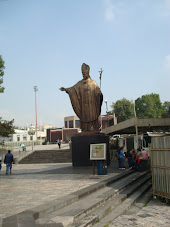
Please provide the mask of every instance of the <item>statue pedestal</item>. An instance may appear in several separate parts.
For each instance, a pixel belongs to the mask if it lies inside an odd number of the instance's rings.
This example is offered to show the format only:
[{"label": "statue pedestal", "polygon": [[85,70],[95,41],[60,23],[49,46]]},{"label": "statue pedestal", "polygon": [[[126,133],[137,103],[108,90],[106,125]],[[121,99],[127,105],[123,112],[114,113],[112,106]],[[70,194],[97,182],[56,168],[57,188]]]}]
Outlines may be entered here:
[{"label": "statue pedestal", "polygon": [[111,164],[110,163],[109,143],[109,136],[105,135],[104,133],[96,132],[91,132],[83,133],[84,132],[77,134],[78,135],[72,137],[72,164],[74,167],[77,166],[90,166],[94,163],[90,160],[90,144],[106,143],[106,149],[107,165]]}]

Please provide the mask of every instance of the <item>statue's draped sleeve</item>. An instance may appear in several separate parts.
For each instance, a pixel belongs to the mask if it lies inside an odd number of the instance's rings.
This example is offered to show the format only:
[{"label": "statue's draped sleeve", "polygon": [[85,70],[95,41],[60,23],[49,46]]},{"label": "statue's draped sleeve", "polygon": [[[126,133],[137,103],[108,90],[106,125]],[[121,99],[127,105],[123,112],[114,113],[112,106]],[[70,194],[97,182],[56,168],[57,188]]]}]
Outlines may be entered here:
[{"label": "statue's draped sleeve", "polygon": [[92,121],[97,120],[99,116],[101,111],[101,107],[103,99],[102,93],[101,93],[100,89],[95,81],[90,78],[89,79],[80,81],[72,87],[66,89],[66,91],[69,95],[71,102],[73,108],[76,114],[80,119],[83,122],[88,122]]},{"label": "statue's draped sleeve", "polygon": [[74,111],[79,118],[81,118],[81,99],[79,90],[80,84],[81,81],[80,81],[72,87],[66,89],[66,91],[69,95],[73,109],[74,109]]}]

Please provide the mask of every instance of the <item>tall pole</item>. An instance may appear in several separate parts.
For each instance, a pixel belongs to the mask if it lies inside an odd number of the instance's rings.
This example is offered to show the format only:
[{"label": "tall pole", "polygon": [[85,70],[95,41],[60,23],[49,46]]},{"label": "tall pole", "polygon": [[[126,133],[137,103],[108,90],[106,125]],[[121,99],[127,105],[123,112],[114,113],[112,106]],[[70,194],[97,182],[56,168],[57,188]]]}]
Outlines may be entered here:
[{"label": "tall pole", "polygon": [[[137,122],[136,122],[135,126],[136,134],[136,138],[137,150],[139,145],[138,142],[138,131]],[[135,100],[134,103],[134,115],[136,119],[136,113],[135,104]],[[135,120],[137,121],[137,119]]]},{"label": "tall pole", "polygon": [[102,70],[102,67],[100,71],[99,70],[100,78],[99,76],[100,82],[100,91],[101,89],[101,82],[102,74],[104,70]]},{"label": "tall pole", "polygon": [[107,127],[109,127],[109,122],[108,109],[107,100],[105,100],[106,106],[107,119]]},{"label": "tall pole", "polygon": [[[102,67],[100,71],[99,70],[100,78],[99,76],[100,82],[100,91],[101,89],[101,82],[102,74],[104,70],[102,70]],[[100,115],[101,119],[101,132],[102,130],[102,115]]]},{"label": "tall pole", "polygon": [[35,96],[35,108],[36,122],[36,144],[38,144],[37,135],[37,107],[36,94],[37,90],[38,92],[38,87],[36,86],[32,87],[34,88]]}]

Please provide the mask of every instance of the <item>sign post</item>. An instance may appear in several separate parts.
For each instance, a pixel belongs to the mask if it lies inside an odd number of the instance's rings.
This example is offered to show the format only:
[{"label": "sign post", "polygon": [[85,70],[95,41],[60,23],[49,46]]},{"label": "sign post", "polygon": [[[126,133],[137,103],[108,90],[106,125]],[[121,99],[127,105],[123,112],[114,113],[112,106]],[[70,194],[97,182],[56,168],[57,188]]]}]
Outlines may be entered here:
[{"label": "sign post", "polygon": [[93,160],[93,175],[95,175],[95,162],[96,160],[101,161],[103,160],[104,164],[104,176],[105,174],[105,168],[106,152],[106,143],[103,143],[99,144],[90,144],[90,160]]}]

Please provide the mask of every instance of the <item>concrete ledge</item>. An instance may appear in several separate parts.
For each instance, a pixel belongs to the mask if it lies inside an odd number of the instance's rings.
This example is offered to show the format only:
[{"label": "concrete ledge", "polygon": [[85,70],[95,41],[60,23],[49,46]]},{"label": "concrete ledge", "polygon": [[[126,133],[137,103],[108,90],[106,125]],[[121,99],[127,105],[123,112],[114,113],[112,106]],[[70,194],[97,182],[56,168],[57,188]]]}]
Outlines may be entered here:
[{"label": "concrete ledge", "polygon": [[22,214],[17,214],[17,223],[19,227],[31,227],[29,226],[33,227],[37,227],[36,226],[35,220],[32,214],[28,213],[23,214],[21,213]]},{"label": "concrete ledge", "polygon": [[29,226],[33,227],[36,227],[36,224],[33,216],[30,212],[26,212],[24,213],[20,213],[3,219],[2,222],[2,227],[31,227]]},{"label": "concrete ledge", "polygon": [[59,199],[54,200],[45,204],[43,204],[31,209],[32,210],[29,210],[30,213],[31,211],[33,215],[35,220],[45,216],[47,214],[63,208],[64,207],[69,205],[77,201],[78,201],[78,196],[74,195],[70,195],[72,194],[65,196]]}]

